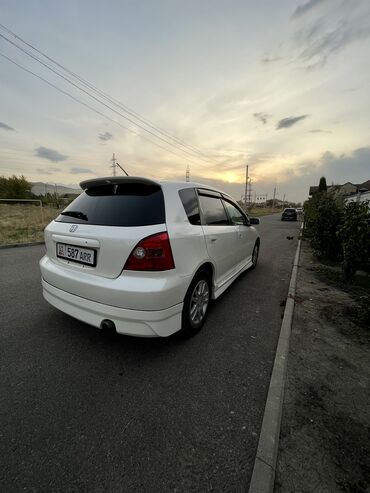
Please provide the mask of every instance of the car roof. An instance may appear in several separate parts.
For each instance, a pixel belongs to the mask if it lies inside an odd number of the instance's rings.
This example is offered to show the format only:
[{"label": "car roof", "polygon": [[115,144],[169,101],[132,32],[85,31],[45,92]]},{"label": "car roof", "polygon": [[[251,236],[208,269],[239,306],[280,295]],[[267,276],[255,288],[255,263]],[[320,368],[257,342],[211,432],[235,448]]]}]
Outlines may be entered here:
[{"label": "car roof", "polygon": [[133,183],[149,185],[159,185],[165,189],[172,189],[179,190],[185,188],[200,188],[221,193],[226,196],[231,198],[230,195],[223,191],[205,184],[194,182],[164,180],[155,180],[137,176],[107,176],[109,177],[104,177],[85,180],[80,183],[80,187],[84,190],[94,187],[99,186],[115,184]]}]

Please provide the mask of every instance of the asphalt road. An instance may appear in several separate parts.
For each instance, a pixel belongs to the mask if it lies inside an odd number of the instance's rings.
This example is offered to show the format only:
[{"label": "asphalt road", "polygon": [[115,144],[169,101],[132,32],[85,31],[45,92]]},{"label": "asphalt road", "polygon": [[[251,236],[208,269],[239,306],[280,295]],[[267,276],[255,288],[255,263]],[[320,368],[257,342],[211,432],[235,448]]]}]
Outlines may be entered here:
[{"label": "asphalt road", "polygon": [[212,307],[207,323],[197,336],[187,341],[174,337],[167,339],[141,339],[122,336],[111,336],[71,318],[48,305],[42,298],[38,261],[44,253],[44,245],[0,250],[0,492],[167,492],[246,491],[250,480],[281,321],[282,310],[280,303],[286,296],[297,242],[299,223],[280,222],[280,215],[263,217],[260,226],[262,249],[257,269],[243,274]]}]

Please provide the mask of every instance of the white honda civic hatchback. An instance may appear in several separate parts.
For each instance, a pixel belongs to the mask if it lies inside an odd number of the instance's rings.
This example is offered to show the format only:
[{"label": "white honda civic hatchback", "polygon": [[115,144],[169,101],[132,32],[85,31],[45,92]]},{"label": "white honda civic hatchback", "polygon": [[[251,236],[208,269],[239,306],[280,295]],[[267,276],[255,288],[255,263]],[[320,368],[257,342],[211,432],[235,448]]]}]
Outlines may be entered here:
[{"label": "white honda civic hatchback", "polygon": [[50,304],[69,315],[96,327],[115,329],[118,333],[145,337],[168,336],[179,330],[186,335],[194,335],[204,324],[211,299],[217,299],[243,271],[256,266],[260,243],[259,235],[252,224],[259,224],[259,219],[250,219],[228,195],[205,185],[183,182],[159,182],[139,177],[111,177],[85,181],[80,184],[84,191],[54,220],[45,229],[46,254],[40,261],[44,297]]}]

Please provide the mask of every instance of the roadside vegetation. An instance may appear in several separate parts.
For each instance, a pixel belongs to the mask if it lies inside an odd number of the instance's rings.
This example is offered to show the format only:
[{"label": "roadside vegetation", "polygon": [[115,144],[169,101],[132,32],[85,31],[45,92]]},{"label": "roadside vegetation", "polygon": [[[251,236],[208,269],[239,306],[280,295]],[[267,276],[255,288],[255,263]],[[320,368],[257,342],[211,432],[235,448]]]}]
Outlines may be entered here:
[{"label": "roadside vegetation", "polygon": [[304,204],[305,218],[305,236],[309,241],[317,257],[322,260],[335,262],[342,267],[343,276],[346,281],[351,281],[358,270],[370,271],[370,208],[368,202],[350,202],[346,204],[343,199],[327,192],[325,178],[321,178],[318,191]]},{"label": "roadside vegetation", "polygon": [[348,313],[358,324],[370,327],[370,210],[368,202],[350,202],[346,204],[343,200],[327,192],[325,178],[321,178],[318,192],[313,195],[304,205],[305,217],[305,236],[308,240],[316,257],[320,262],[316,270],[322,279],[350,294],[354,304],[348,309]]},{"label": "roadside vegetation", "polygon": [[59,214],[61,210],[51,206],[43,206],[43,221],[39,205],[32,205],[28,203],[23,203],[5,204],[0,202],[0,245],[43,241],[43,231],[47,224]]},{"label": "roadside vegetation", "polygon": [[65,199],[61,198],[55,194],[36,195],[31,192],[32,184],[22,175],[18,176],[14,175],[9,177],[0,176],[0,245],[43,241],[43,232],[46,225],[60,213],[72,199]]}]

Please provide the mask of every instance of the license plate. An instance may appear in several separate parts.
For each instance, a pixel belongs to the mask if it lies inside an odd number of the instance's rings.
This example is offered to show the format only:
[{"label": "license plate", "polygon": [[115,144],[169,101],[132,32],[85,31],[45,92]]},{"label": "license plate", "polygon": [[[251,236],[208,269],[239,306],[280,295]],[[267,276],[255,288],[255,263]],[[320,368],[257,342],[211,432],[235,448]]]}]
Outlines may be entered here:
[{"label": "license plate", "polygon": [[96,251],[92,249],[83,248],[78,246],[61,243],[57,243],[56,248],[56,253],[57,257],[61,258],[75,262],[87,265],[96,266]]}]

